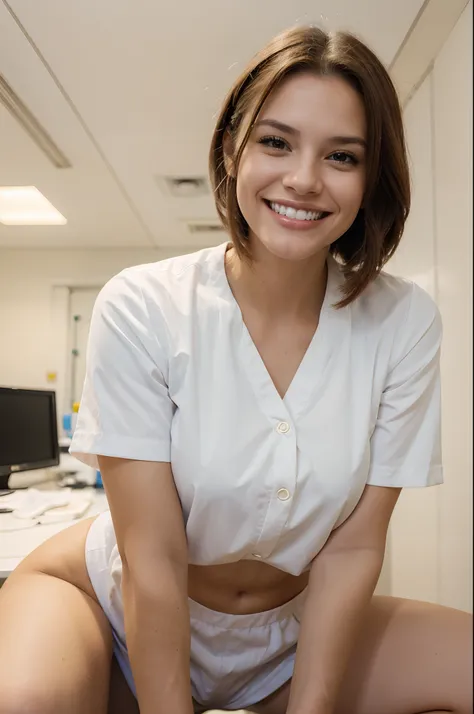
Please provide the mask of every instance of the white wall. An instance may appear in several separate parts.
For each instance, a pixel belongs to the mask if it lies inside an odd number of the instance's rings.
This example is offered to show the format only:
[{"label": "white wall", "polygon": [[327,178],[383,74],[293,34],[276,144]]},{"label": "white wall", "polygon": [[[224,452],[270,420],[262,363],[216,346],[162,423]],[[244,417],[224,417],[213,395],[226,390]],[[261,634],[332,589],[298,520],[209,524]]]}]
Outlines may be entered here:
[{"label": "white wall", "polygon": [[[0,249],[0,384],[37,388],[53,388],[57,390],[58,412],[62,411],[66,394],[65,383],[68,358],[68,286],[102,285],[113,275],[128,266],[161,259],[171,255],[162,251],[146,250],[85,251],[21,250]],[[57,383],[48,384],[47,372],[58,372]]]},{"label": "white wall", "polygon": [[404,491],[392,522],[389,559],[391,592],[396,595],[434,601],[472,611],[472,289],[472,2],[470,2],[434,63],[432,71],[406,108],[405,117],[414,184],[413,207],[401,247],[389,266],[391,271],[414,279],[434,296],[441,310],[444,327],[444,338],[442,358],[443,440],[445,483],[442,487],[416,492]]},{"label": "white wall", "polygon": [[[416,281],[436,299],[436,260],[433,206],[433,179],[431,117],[431,77],[427,77],[405,111],[405,123],[412,175],[413,194],[411,211],[400,247],[388,267],[389,271]],[[434,602],[438,600],[438,527],[437,508],[439,488],[403,490],[392,520],[387,558],[391,594],[398,596]]]},{"label": "white wall", "polygon": [[443,449],[447,483],[440,492],[439,513],[439,543],[440,551],[439,602],[466,609],[472,609],[472,337],[472,243],[473,239],[472,210],[473,183],[472,178],[472,4],[471,0],[437,60],[433,72],[434,159],[435,177],[434,195],[436,230],[437,274],[437,296],[444,323],[444,347],[442,355],[444,420]]},{"label": "white wall", "polygon": [[[472,610],[472,377],[472,131],[471,0],[435,62],[433,70],[408,105],[405,115],[414,186],[413,208],[401,247],[389,266],[391,271],[414,279],[436,298],[442,313],[445,333],[442,364],[443,390],[443,443],[446,483],[443,487],[404,492],[395,513],[389,539],[388,555],[379,590],[402,596],[435,601],[468,610]],[[67,285],[77,286],[102,284],[115,273],[129,265],[158,260],[169,255],[156,251],[26,251],[0,250],[0,383],[47,388],[46,372],[58,371],[57,390],[61,409],[65,392],[67,341]]]}]

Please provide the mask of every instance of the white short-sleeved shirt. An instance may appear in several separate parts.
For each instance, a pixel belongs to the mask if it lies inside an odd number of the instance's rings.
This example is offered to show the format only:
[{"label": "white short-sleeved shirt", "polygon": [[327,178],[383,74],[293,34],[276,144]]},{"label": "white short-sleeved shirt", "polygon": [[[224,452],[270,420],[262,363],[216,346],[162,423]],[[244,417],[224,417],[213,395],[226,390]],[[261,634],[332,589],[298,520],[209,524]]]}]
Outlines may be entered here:
[{"label": "white short-sleeved shirt", "polygon": [[191,564],[211,565],[256,558],[295,576],[307,569],[335,528],[354,511],[366,484],[394,487],[426,486],[441,483],[439,358],[441,335],[440,314],[431,298],[413,283],[382,273],[355,302],[339,311],[332,306],[341,298],[342,275],[336,260],[328,258],[328,284],[317,331],[283,400],[279,395],[245,325],[224,271],[225,244],[191,254],[123,270],[102,289],[94,308],[88,347],[86,379],[71,452],[91,465],[97,465],[97,454],[133,459],[170,462],[183,510]]}]

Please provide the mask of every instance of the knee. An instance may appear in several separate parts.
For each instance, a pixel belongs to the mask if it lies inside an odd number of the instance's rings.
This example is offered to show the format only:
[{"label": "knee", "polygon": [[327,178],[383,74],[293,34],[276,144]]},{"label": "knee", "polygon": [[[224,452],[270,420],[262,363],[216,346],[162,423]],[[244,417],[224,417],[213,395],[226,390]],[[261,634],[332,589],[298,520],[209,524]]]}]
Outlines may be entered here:
[{"label": "knee", "polygon": [[30,714],[54,714],[54,703],[43,693],[34,691],[25,683],[15,686],[11,683],[7,684],[2,682],[0,685],[0,714]]},{"label": "knee", "polygon": [[473,710],[473,619],[471,614],[463,613],[460,616],[461,627],[460,627],[457,641],[459,656],[456,669],[458,673],[459,681],[455,680],[456,684],[456,689],[454,707],[455,714],[472,714]]}]

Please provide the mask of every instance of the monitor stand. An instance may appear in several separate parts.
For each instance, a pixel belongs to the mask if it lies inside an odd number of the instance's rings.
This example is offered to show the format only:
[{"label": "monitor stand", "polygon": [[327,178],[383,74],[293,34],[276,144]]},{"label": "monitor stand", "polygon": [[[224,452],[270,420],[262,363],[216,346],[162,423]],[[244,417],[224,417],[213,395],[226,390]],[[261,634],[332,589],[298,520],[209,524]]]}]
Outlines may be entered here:
[{"label": "monitor stand", "polygon": [[0,476],[0,490],[9,490],[24,489],[49,480],[51,479],[51,469],[36,469],[34,470],[14,472],[8,476]]}]

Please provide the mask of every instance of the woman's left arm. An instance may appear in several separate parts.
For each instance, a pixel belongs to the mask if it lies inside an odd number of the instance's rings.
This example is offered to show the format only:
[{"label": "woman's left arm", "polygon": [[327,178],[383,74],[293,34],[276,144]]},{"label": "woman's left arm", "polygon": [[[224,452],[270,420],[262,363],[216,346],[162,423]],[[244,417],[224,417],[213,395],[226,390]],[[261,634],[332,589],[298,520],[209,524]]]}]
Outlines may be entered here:
[{"label": "woman's left arm", "polygon": [[442,483],[440,423],[440,375],[439,364],[442,329],[439,311],[432,299],[420,288],[412,283],[405,316],[393,338],[393,352],[379,406],[376,424],[370,440],[370,465],[364,493],[353,513],[339,528],[335,529],[311,566],[308,594],[301,623],[294,675],[287,714],[333,714],[339,691],[356,637],[376,586],[383,563],[387,531],[391,516],[402,488],[427,486]]},{"label": "woman's left arm", "polygon": [[325,546],[315,559],[311,567],[308,591],[301,622],[300,634],[287,714],[333,714],[341,682],[367,608],[375,590],[383,563],[388,525],[401,489],[367,485],[353,514],[332,533]]}]

